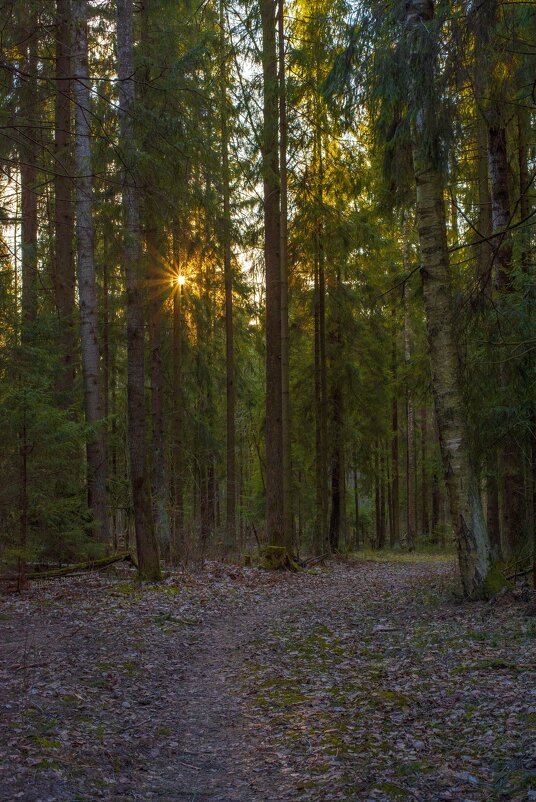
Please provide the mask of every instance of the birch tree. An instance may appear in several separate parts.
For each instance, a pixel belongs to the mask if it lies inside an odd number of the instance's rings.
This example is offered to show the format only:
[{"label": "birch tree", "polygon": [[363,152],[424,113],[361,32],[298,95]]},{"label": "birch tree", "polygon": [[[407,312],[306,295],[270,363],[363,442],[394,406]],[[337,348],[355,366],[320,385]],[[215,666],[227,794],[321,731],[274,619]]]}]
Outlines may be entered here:
[{"label": "birch tree", "polygon": [[[432,21],[435,14],[432,0],[410,0],[406,6],[406,34],[409,48],[411,82],[410,95],[415,107],[412,134],[413,161],[416,186],[416,215],[421,257],[421,271],[433,391],[444,473],[456,539],[462,584],[465,594],[471,598],[485,594],[486,581],[490,568],[490,553],[488,537],[482,510],[477,477],[470,460],[464,423],[459,356],[453,317],[453,305],[446,231],[443,177],[431,154],[438,152],[437,143],[429,140],[436,135],[432,123],[434,109],[426,106],[422,98],[433,98],[434,73],[437,68]],[[418,88],[419,81],[425,85]]]}]

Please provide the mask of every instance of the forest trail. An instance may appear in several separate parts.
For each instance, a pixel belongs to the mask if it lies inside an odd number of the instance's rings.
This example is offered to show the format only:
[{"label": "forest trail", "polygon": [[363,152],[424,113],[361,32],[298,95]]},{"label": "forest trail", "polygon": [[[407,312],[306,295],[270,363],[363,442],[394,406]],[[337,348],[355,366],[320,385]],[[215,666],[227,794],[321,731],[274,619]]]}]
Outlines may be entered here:
[{"label": "forest trail", "polygon": [[94,800],[183,802],[285,802],[289,800],[388,802],[395,800],[474,802],[536,799],[536,627],[515,598],[504,604],[462,604],[451,595],[456,578],[450,561],[371,562],[331,563],[326,571],[297,575],[268,573],[213,564],[197,575],[176,574],[161,585],[138,589],[128,578],[93,577],[45,584],[25,598],[0,597],[0,711],[0,801],[5,802],[90,802]]}]

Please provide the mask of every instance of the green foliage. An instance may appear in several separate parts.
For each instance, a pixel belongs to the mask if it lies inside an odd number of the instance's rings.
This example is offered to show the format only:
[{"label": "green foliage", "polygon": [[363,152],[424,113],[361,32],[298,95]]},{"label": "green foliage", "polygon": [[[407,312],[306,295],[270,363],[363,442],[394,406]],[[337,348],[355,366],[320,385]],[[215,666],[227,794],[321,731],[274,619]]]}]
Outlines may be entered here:
[{"label": "green foliage", "polygon": [[[5,478],[0,491],[0,537],[1,559],[8,563],[21,559],[33,561],[71,560],[94,552],[91,542],[91,520],[84,497],[84,478],[81,470],[80,455],[83,451],[84,429],[73,417],[73,413],[58,406],[54,379],[59,368],[50,343],[51,331],[43,319],[36,329],[33,343],[21,347],[12,338],[2,349],[2,369],[0,373],[0,438],[3,444],[1,469]],[[22,516],[26,507],[28,529],[26,542],[21,542]]]}]

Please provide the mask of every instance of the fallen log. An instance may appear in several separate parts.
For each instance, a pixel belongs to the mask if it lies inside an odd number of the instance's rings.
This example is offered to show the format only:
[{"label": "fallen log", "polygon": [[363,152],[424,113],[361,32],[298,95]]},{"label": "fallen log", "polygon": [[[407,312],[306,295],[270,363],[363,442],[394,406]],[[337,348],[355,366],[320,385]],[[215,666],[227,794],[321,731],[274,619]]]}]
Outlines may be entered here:
[{"label": "fallen log", "polygon": [[[128,552],[124,552],[97,559],[90,560],[85,562],[69,565],[61,568],[53,569],[42,572],[36,572],[27,574],[24,580],[43,580],[57,578],[78,572],[85,571],[98,571],[115,563],[123,561],[131,562],[136,567],[136,562],[132,555]],[[6,576],[0,576],[0,581],[18,581],[18,575],[8,575]]]},{"label": "fallen log", "polygon": [[302,561],[303,567],[309,568],[325,562],[331,556],[327,553],[317,556],[310,557]]},{"label": "fallen log", "polygon": [[507,576],[505,578],[509,581],[524,577],[529,575],[533,573],[533,567],[531,566],[532,567],[526,569],[522,571],[517,571],[517,572]]}]

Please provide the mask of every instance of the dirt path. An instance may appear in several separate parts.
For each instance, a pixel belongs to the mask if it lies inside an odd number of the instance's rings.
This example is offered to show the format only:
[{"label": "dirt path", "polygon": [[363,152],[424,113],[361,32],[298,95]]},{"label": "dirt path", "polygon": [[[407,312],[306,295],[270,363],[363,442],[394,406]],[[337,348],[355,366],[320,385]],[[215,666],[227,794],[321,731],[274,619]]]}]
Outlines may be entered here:
[{"label": "dirt path", "polygon": [[160,587],[138,590],[128,579],[56,583],[34,591],[30,598],[0,598],[0,801],[5,802],[178,801],[243,802],[411,800],[469,802],[536,799],[536,629],[515,601],[510,606],[460,605],[449,596],[454,574],[448,562],[395,564],[380,563],[334,564],[324,573],[290,576],[214,566],[199,577],[176,576]]}]

